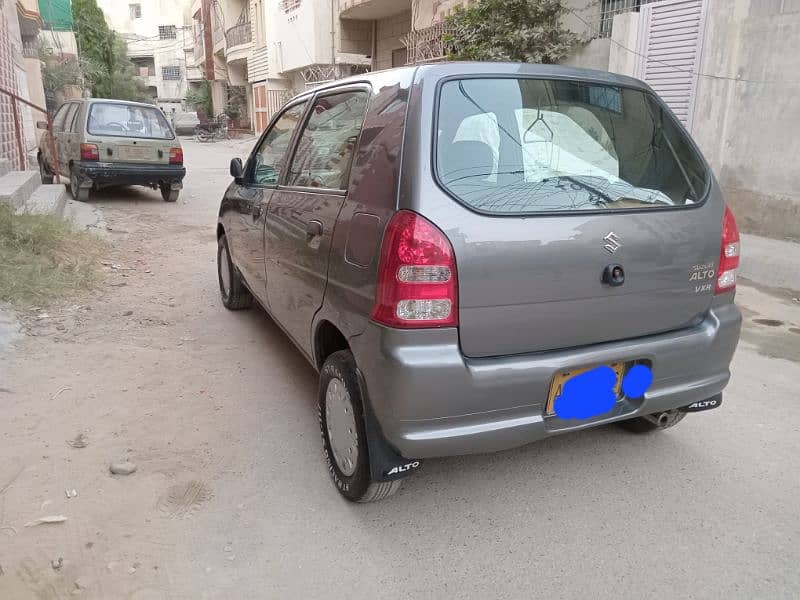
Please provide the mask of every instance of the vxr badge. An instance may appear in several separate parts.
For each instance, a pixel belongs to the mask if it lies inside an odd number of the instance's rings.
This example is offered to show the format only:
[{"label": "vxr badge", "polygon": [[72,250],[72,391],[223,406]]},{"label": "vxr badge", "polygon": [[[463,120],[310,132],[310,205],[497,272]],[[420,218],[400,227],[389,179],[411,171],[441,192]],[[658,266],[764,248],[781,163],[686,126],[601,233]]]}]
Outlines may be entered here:
[{"label": "vxr badge", "polygon": [[604,248],[608,253],[613,255],[622,245],[622,244],[617,234],[611,231],[603,238],[606,243],[604,246]]}]

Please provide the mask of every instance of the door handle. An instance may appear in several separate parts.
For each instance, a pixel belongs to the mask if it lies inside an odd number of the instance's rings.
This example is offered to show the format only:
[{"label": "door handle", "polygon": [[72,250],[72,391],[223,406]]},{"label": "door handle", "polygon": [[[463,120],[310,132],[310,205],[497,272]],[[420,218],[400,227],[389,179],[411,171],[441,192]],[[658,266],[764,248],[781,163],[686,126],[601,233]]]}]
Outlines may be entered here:
[{"label": "door handle", "polygon": [[310,220],[306,225],[306,231],[307,239],[310,240],[314,237],[323,235],[323,225],[321,221],[315,220]]}]

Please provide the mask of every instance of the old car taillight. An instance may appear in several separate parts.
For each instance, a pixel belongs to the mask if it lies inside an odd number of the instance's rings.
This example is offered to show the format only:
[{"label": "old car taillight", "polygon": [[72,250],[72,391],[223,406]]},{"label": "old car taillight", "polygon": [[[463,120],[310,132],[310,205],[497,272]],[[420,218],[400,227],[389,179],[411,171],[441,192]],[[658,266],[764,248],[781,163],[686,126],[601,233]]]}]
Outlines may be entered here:
[{"label": "old car taillight", "polygon": [[722,230],[722,237],[720,257],[717,272],[717,278],[715,290],[715,295],[733,290],[736,285],[736,276],[740,258],[740,236],[735,218],[731,210],[726,205],[723,219]]},{"label": "old car taillight", "polygon": [[80,156],[81,160],[99,160],[99,151],[97,145],[88,143],[80,143]]},{"label": "old car taillight", "polygon": [[453,249],[448,239],[437,227],[421,216],[410,211],[402,210],[395,214],[387,226],[382,246],[377,278],[376,297],[371,316],[374,321],[390,327],[403,328],[447,327],[458,326],[458,300],[456,267]]},{"label": "old car taillight", "polygon": [[169,155],[169,164],[174,164],[183,165],[183,153],[182,148],[178,147],[170,148]]}]

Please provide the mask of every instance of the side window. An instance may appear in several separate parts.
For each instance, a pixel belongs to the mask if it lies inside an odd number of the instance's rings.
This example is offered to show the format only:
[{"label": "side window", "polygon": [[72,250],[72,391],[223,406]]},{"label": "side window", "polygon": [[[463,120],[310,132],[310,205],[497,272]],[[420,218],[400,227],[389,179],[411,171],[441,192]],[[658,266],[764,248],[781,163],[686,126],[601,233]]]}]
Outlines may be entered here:
[{"label": "side window", "polygon": [[347,189],[350,169],[364,117],[369,94],[365,91],[352,91],[317,98],[311,110],[311,114],[299,140],[286,185],[341,190]]},{"label": "side window", "polygon": [[53,119],[53,127],[54,131],[58,131],[63,130],[66,114],[72,105],[70,102],[61,106],[56,113]]},{"label": "side window", "polygon": [[276,185],[280,179],[281,174],[285,166],[287,152],[293,135],[305,111],[307,100],[288,108],[279,117],[266,135],[254,156],[254,164],[252,168],[252,181],[257,184],[264,185]]},{"label": "side window", "polygon": [[67,132],[71,131],[71,127],[74,116],[77,111],[78,107],[78,103],[71,103],[66,113],[63,126],[63,131]]}]

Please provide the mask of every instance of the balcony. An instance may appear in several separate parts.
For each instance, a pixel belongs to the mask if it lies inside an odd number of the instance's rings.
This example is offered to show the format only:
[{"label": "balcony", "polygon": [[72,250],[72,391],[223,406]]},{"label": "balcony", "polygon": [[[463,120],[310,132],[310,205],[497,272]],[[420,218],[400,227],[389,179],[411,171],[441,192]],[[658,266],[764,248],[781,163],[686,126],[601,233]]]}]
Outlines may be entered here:
[{"label": "balcony", "polygon": [[234,26],[228,29],[225,34],[226,42],[226,47],[229,49],[242,45],[249,44],[252,40],[252,31],[250,22],[246,22]]},{"label": "balcony", "polygon": [[411,10],[411,0],[340,0],[340,6],[339,17],[346,19],[373,20],[378,20],[393,16]]},{"label": "balcony", "polygon": [[205,59],[205,52],[204,41],[202,36],[195,39],[195,42],[193,50],[193,57],[195,65],[201,62]]},{"label": "balcony", "polygon": [[246,61],[251,50],[252,46],[252,35],[250,22],[239,24],[228,29],[225,34],[226,44],[225,54],[226,60],[229,64],[242,61]]},{"label": "balcony", "polygon": [[39,58],[39,53],[38,48],[35,42],[28,39],[23,40],[22,54],[24,58]]}]

